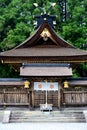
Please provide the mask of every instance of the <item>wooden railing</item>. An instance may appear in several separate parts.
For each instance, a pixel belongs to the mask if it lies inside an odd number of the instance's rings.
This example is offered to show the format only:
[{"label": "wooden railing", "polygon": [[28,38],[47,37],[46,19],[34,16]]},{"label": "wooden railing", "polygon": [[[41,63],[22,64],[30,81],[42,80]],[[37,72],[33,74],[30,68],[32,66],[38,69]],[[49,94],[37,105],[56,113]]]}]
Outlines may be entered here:
[{"label": "wooden railing", "polygon": [[64,91],[62,97],[62,104],[65,105],[86,105],[87,103],[87,91]]}]

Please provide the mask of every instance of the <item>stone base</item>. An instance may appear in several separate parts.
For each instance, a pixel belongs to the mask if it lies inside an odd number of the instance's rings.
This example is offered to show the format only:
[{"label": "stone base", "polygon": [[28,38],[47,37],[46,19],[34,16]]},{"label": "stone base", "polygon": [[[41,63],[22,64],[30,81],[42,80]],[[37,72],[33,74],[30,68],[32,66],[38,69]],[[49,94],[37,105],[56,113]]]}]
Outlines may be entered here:
[{"label": "stone base", "polygon": [[43,111],[52,111],[52,106],[54,105],[50,104],[46,104],[48,103],[44,104],[40,104],[40,110]]}]

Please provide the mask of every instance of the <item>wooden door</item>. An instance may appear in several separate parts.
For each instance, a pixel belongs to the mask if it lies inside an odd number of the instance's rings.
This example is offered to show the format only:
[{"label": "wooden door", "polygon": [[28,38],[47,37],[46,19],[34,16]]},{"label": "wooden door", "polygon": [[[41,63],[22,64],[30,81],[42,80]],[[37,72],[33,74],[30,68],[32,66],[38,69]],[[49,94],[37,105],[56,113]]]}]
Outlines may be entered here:
[{"label": "wooden door", "polygon": [[[46,91],[34,91],[34,107],[39,107],[41,103],[42,104],[45,104],[46,102]],[[49,104],[53,104],[54,107],[58,107],[58,91],[47,91],[47,103]]]}]

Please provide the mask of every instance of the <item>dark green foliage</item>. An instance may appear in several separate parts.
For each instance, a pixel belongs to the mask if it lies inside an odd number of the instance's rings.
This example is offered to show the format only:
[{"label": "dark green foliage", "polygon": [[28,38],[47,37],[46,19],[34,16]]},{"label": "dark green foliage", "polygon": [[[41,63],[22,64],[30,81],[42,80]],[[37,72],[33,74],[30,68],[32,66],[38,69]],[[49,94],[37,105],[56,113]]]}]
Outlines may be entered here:
[{"label": "dark green foliage", "polygon": [[[15,78],[19,76],[19,73],[17,71],[16,73],[13,67],[12,69],[12,66],[5,64],[0,64],[0,77],[5,78],[10,78],[11,76],[11,78],[15,77]],[[8,72],[8,70],[9,70],[9,71]]]},{"label": "dark green foliage", "polygon": [[[36,8],[34,7],[33,3],[36,2],[37,2],[42,9],[46,12],[50,5],[50,2],[56,2],[56,6],[52,8],[53,9],[49,11],[49,14],[53,14],[56,15],[56,21],[57,23],[55,31],[59,34],[66,40],[70,43],[79,48],[83,46],[83,44],[87,44],[87,0],[0,0],[0,51],[10,49],[18,45],[28,38],[34,31],[34,20],[35,20],[33,16],[37,14],[38,15],[40,15],[40,11]],[[87,70],[87,66],[86,68],[84,64],[80,69],[85,71]],[[79,74],[82,76],[83,76],[83,72]],[[86,73],[85,76],[87,76]],[[75,72],[77,72],[76,70]],[[7,77],[9,77],[8,75]],[[3,73],[4,75],[4,72]]]}]

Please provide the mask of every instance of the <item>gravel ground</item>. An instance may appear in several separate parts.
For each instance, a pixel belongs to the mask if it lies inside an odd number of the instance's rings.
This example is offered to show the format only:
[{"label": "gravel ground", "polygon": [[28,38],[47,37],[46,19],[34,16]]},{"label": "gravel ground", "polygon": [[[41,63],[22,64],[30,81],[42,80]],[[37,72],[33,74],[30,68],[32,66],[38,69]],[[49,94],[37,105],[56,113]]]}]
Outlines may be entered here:
[{"label": "gravel ground", "polygon": [[87,130],[87,123],[19,123],[13,124],[15,123],[9,124],[11,123],[7,124],[4,124],[0,123],[0,130],[25,130],[23,129],[28,130]]}]

